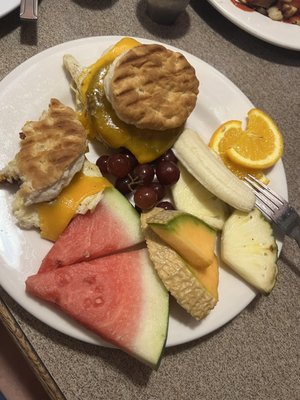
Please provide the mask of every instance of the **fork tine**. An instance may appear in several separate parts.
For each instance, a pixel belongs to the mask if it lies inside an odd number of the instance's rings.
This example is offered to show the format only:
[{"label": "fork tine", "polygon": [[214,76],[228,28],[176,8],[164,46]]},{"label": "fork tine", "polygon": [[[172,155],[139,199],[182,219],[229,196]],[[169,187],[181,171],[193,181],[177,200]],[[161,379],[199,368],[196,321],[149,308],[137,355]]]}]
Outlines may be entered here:
[{"label": "fork tine", "polygon": [[268,207],[265,203],[260,200],[262,199],[256,198],[256,206],[269,220],[273,220],[275,223],[274,211]]},{"label": "fork tine", "polygon": [[256,185],[247,178],[243,178],[246,180],[246,185],[254,192],[256,199],[256,205],[259,204],[261,209],[262,208],[263,208],[265,213],[274,213],[278,210],[279,206],[275,204],[266,197],[264,192]]},{"label": "fork tine", "polygon": [[256,199],[255,205],[268,219],[273,221],[276,222],[275,219],[275,213],[277,209],[278,211],[278,207],[271,202],[259,192],[250,185],[249,179],[246,183],[250,188],[250,189],[254,190],[255,195]]},{"label": "fork tine", "polygon": [[260,210],[263,214],[277,226],[280,232],[293,238],[297,241],[299,248],[300,246],[300,217],[295,209],[285,200],[279,195],[271,190],[270,188],[259,181],[251,175],[247,175],[249,176],[244,178],[246,186],[252,189],[255,195],[256,203],[256,208]]},{"label": "fork tine", "polygon": [[[286,204],[286,202],[280,195],[276,193],[270,188],[258,180],[253,176],[249,174],[247,178],[246,176],[245,179],[255,190],[257,194],[262,193],[265,198],[270,201],[276,206],[279,207],[284,204]],[[268,205],[271,207],[272,206],[268,201]],[[262,201],[263,200],[262,196],[258,196],[260,197]]]},{"label": "fork tine", "polygon": [[258,199],[263,203],[273,212],[274,212],[279,209],[279,206],[268,199],[265,195],[266,194],[258,191],[255,192],[256,199]]}]

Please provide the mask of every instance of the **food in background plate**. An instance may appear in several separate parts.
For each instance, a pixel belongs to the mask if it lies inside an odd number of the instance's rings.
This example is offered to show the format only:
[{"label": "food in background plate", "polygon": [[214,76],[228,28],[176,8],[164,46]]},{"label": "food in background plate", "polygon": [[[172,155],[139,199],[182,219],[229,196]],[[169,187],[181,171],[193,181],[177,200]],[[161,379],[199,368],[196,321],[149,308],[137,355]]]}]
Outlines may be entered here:
[{"label": "food in background plate", "polygon": [[111,184],[102,177],[97,167],[86,160],[85,155],[87,149],[87,135],[86,131],[78,119],[74,110],[64,105],[56,99],[51,99],[48,111],[44,113],[39,121],[30,121],[25,124],[20,135],[21,139],[20,150],[15,157],[0,173],[0,180],[11,182],[15,181],[20,182],[20,187],[13,199],[12,210],[19,226],[28,229],[35,227],[40,228],[42,237],[54,241],[64,229],[76,213],[84,213],[94,208],[101,199],[101,192]]},{"label": "food in background plate", "polygon": [[300,25],[300,0],[232,0],[233,3],[238,5],[241,4],[246,6],[257,11],[262,14],[267,16],[273,20],[278,21],[282,21],[297,25]]},{"label": "food in background plate", "polygon": [[145,248],[140,250],[124,252],[60,268],[28,277],[26,281],[26,289],[28,293],[47,301],[53,303],[83,325],[107,341],[115,345],[153,368],[157,368],[166,343],[169,315],[169,296],[154,269]]},{"label": "food in background plate", "polygon": [[94,64],[84,69],[71,55],[64,55],[64,64],[75,82],[77,95],[77,103],[81,119],[92,135],[111,148],[125,147],[131,151],[140,163],[147,163],[154,160],[171,147],[181,132],[183,125],[195,106],[199,83],[193,68],[182,54],[170,50],[160,45],[142,44],[131,38],[123,38],[110,49]]}]

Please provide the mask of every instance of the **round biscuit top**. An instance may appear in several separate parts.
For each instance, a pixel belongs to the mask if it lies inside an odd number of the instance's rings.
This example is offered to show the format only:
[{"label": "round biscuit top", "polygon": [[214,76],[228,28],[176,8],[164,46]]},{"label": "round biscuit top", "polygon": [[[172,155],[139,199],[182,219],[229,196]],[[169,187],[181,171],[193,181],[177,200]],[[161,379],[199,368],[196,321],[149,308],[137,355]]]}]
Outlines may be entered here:
[{"label": "round biscuit top", "polygon": [[[21,130],[24,137],[21,142],[21,147],[15,158],[20,177],[23,183],[20,190],[21,195],[25,198],[33,198],[41,192],[46,190],[64,177],[72,168],[78,159],[84,155],[87,150],[87,133],[78,118],[76,112],[56,99],[51,99],[49,106],[48,111],[43,114],[40,120],[36,121],[28,121]],[[76,169],[73,174],[77,172]]]},{"label": "round biscuit top", "polygon": [[105,79],[105,92],[117,115],[120,119],[141,129],[149,129],[162,131],[179,127],[183,125],[195,107],[197,98],[199,82],[194,69],[182,54],[170,50],[161,45],[152,44],[148,45],[141,45],[131,49],[116,59]]}]

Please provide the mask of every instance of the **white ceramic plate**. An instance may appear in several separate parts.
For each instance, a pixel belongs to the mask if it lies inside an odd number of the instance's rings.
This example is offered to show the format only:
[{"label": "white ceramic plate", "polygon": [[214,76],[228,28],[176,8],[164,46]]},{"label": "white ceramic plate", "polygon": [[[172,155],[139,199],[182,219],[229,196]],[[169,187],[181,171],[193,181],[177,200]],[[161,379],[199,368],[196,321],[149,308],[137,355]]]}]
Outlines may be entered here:
[{"label": "white ceramic plate", "polygon": [[212,5],[214,7],[229,20],[239,27],[251,34],[267,42],[285,48],[300,51],[300,27],[295,25],[271,20],[270,18],[264,16],[257,12],[251,12],[245,11],[239,8],[232,3],[231,0],[208,0]]},{"label": "white ceramic plate", "polygon": [[20,5],[20,0],[1,0],[0,3],[0,18],[4,16],[13,10]]},{"label": "white ceramic plate", "polygon": [[[54,96],[66,104],[73,106],[72,98],[67,77],[62,66],[63,55],[69,53],[75,56],[84,66],[94,62],[102,52],[117,41],[119,37],[92,37],[70,42],[49,49],[26,61],[9,74],[0,84],[0,141],[2,148],[0,155],[0,169],[13,158],[19,147],[19,132],[25,121],[39,118],[42,111],[48,107],[49,99]],[[0,281],[4,289],[23,307],[34,316],[50,326],[72,337],[88,342],[103,345],[108,345],[51,306],[32,298],[25,293],[25,278],[36,273],[43,258],[51,247],[49,242],[41,239],[37,232],[20,230],[14,223],[10,210],[12,194],[3,186],[0,190]],[[249,109],[253,106],[247,98],[233,83],[212,67],[194,56],[181,51],[195,68],[201,84],[199,100],[195,109],[188,121],[188,125],[198,131],[207,141],[217,126],[228,119],[244,119]],[[171,303],[171,312],[167,345],[172,346],[199,338],[219,328],[241,312],[255,297],[255,291],[235,276],[222,268],[220,274],[219,302],[210,315],[200,322],[194,320],[174,302]],[[280,161],[270,174],[274,188],[287,198],[286,180],[282,164]],[[89,155],[90,161],[95,161],[99,155],[91,148]],[[137,39],[148,44],[149,40]]]}]

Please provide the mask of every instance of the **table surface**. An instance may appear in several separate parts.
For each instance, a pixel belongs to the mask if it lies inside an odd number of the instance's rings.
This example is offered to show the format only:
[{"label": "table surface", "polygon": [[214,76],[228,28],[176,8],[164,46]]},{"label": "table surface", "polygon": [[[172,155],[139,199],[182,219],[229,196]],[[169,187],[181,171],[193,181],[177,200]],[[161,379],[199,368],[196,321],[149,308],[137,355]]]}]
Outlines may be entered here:
[{"label": "table surface", "polygon": [[[54,379],[66,399],[179,399],[279,399],[299,399],[300,388],[299,367],[299,293],[300,253],[295,243],[286,237],[279,261],[279,275],[276,287],[268,297],[259,296],[239,315],[224,327],[204,338],[166,350],[158,371],[153,371],[120,351],[86,344],[57,332],[36,319],[28,313],[2,290],[0,294],[37,355]],[[283,133],[285,144],[283,160],[286,172],[291,202],[300,210],[299,154],[300,76],[300,53],[273,46],[251,36],[228,21],[204,1],[191,1],[186,13],[182,14],[173,26],[161,26],[149,20],[145,13],[145,2],[128,0],[119,1],[113,0],[41,0],[39,4],[39,19],[37,25],[20,23],[17,9],[0,20],[0,80],[22,62],[46,48],[68,41],[89,36],[114,35],[143,37],[160,41],[190,52],[213,66],[235,83],[256,106],[263,109],[276,120]]]}]

